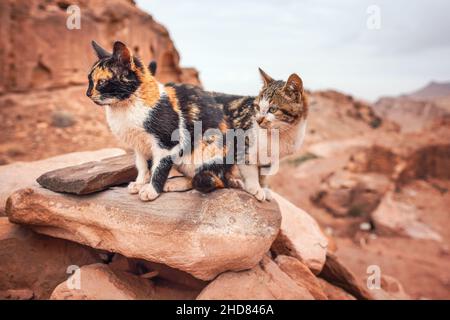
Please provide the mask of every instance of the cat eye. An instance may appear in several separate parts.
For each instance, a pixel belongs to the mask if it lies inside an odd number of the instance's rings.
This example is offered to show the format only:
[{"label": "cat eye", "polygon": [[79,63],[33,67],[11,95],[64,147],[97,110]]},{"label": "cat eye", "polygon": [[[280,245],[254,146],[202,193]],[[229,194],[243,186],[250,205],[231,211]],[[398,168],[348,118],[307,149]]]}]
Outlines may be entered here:
[{"label": "cat eye", "polygon": [[275,106],[271,106],[268,111],[269,113],[273,113],[277,111],[277,107]]},{"label": "cat eye", "polygon": [[98,82],[98,86],[103,86],[106,82],[106,80],[102,79],[101,78]]}]

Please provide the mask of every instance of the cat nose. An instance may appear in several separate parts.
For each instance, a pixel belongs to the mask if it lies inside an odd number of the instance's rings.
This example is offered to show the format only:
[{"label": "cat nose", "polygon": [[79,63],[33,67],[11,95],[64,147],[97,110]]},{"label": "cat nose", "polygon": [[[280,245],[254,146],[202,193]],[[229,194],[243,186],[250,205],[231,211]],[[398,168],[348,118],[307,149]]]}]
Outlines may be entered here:
[{"label": "cat nose", "polygon": [[261,116],[262,117],[258,117],[256,120],[259,126],[260,125],[264,122],[264,120],[265,118]]},{"label": "cat nose", "polygon": [[90,97],[88,98],[92,97],[92,90],[90,89],[88,89],[86,93],[87,97]]}]

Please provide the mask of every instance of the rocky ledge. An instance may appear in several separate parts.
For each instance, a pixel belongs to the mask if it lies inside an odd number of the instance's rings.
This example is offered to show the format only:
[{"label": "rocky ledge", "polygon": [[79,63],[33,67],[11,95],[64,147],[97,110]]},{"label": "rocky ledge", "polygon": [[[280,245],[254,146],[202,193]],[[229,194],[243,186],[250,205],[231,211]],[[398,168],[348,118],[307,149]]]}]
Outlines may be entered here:
[{"label": "rocky ledge", "polygon": [[[259,202],[244,192],[232,189],[220,190],[204,196],[196,191],[166,192],[154,202],[144,203],[128,193],[122,184],[135,175],[128,165],[132,158],[126,155],[43,173],[38,181],[55,192],[34,183],[14,191],[16,184],[11,182],[11,194],[8,198],[5,211],[8,218],[1,218],[0,239],[0,256],[10,257],[0,260],[0,297],[11,299],[275,299],[373,299],[375,294],[367,291],[347,268],[328,251],[328,239],[312,217],[276,193],[273,202]],[[14,261],[26,261],[47,265],[40,274],[15,265]],[[79,266],[81,288],[71,288],[76,274],[67,274],[65,268],[73,265]],[[51,249],[46,251],[41,242]],[[73,254],[74,249],[83,254]],[[389,297],[383,290],[382,297]]]},{"label": "rocky ledge", "polygon": [[7,201],[6,212],[11,222],[25,224],[39,233],[80,243],[95,248],[119,253],[131,258],[137,258],[160,263],[185,271],[200,279],[211,280],[222,272],[232,270],[237,271],[247,269],[256,265],[270,248],[278,233],[281,221],[281,216],[276,204],[260,203],[244,192],[231,190],[222,190],[206,196],[196,192],[166,193],[152,203],[144,203],[127,193],[126,188],[117,188],[83,197],[55,193],[42,188],[29,188],[15,192]]}]

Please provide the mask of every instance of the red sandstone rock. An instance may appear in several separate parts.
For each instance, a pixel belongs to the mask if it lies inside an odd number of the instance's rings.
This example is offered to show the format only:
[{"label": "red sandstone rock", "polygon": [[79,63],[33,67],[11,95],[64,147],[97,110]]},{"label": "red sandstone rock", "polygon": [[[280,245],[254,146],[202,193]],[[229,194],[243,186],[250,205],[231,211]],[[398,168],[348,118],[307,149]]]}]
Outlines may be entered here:
[{"label": "red sandstone rock", "polygon": [[39,235],[24,227],[10,223],[6,217],[0,218],[0,292],[0,296],[9,299],[47,299],[55,287],[60,283],[68,278],[70,274],[67,273],[69,266],[81,266],[98,262],[100,259],[94,250],[69,241],[51,238],[43,235]]},{"label": "red sandstone rock", "polygon": [[[183,70],[179,65],[180,57],[166,29],[158,23],[148,14],[139,9],[132,1],[122,0],[81,0],[71,1],[70,4],[79,6],[81,15],[81,29],[69,30],[66,25],[69,15],[66,10],[68,6],[64,2],[53,0],[48,1],[38,0],[19,0],[15,1],[2,1],[0,5],[1,18],[0,25],[0,90],[5,92],[66,87],[76,84],[86,84],[86,73],[95,59],[90,46],[91,40],[95,40],[107,48],[116,40],[124,41],[146,64],[151,60],[156,60],[158,64],[157,76],[162,82],[172,81],[199,84],[198,73],[191,69]],[[17,63],[18,55],[25,63]]]},{"label": "red sandstone rock", "polygon": [[129,194],[125,188],[117,188],[88,196],[80,197],[55,193],[42,188],[19,190],[8,199],[6,212],[11,221],[27,225],[40,233],[74,241],[95,248],[119,253],[128,257],[142,259],[165,264],[189,273],[202,280],[211,280],[221,273],[230,270],[243,270],[254,267],[268,250],[279,232],[281,216],[275,203],[261,203],[245,192],[228,189],[205,195],[196,192],[174,193],[166,193],[152,203],[144,203]]},{"label": "red sandstone rock", "polygon": [[260,264],[252,269],[247,271],[223,273],[208,285],[200,294],[197,299],[200,300],[277,300],[281,299],[310,300],[314,299],[307,289],[299,286],[268,257],[264,257]]}]

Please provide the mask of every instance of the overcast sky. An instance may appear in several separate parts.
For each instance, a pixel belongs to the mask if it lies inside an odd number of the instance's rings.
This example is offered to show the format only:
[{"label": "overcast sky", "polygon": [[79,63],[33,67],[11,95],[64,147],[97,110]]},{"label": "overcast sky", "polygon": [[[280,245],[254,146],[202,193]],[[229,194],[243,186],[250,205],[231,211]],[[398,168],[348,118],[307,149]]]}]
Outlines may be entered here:
[{"label": "overcast sky", "polygon": [[[155,19],[168,28],[182,59],[182,65],[196,67],[200,72],[201,79],[206,89],[239,94],[257,94],[261,84],[257,70],[259,66],[276,79],[287,79],[290,73],[297,72],[303,79],[306,87],[316,90],[332,88],[369,100],[374,100],[380,96],[397,94],[412,91],[432,80],[450,81],[450,0],[444,0],[296,0],[136,0],[139,6],[153,15]],[[368,29],[367,19],[377,18],[367,10],[373,4],[380,9],[380,29]]]}]

